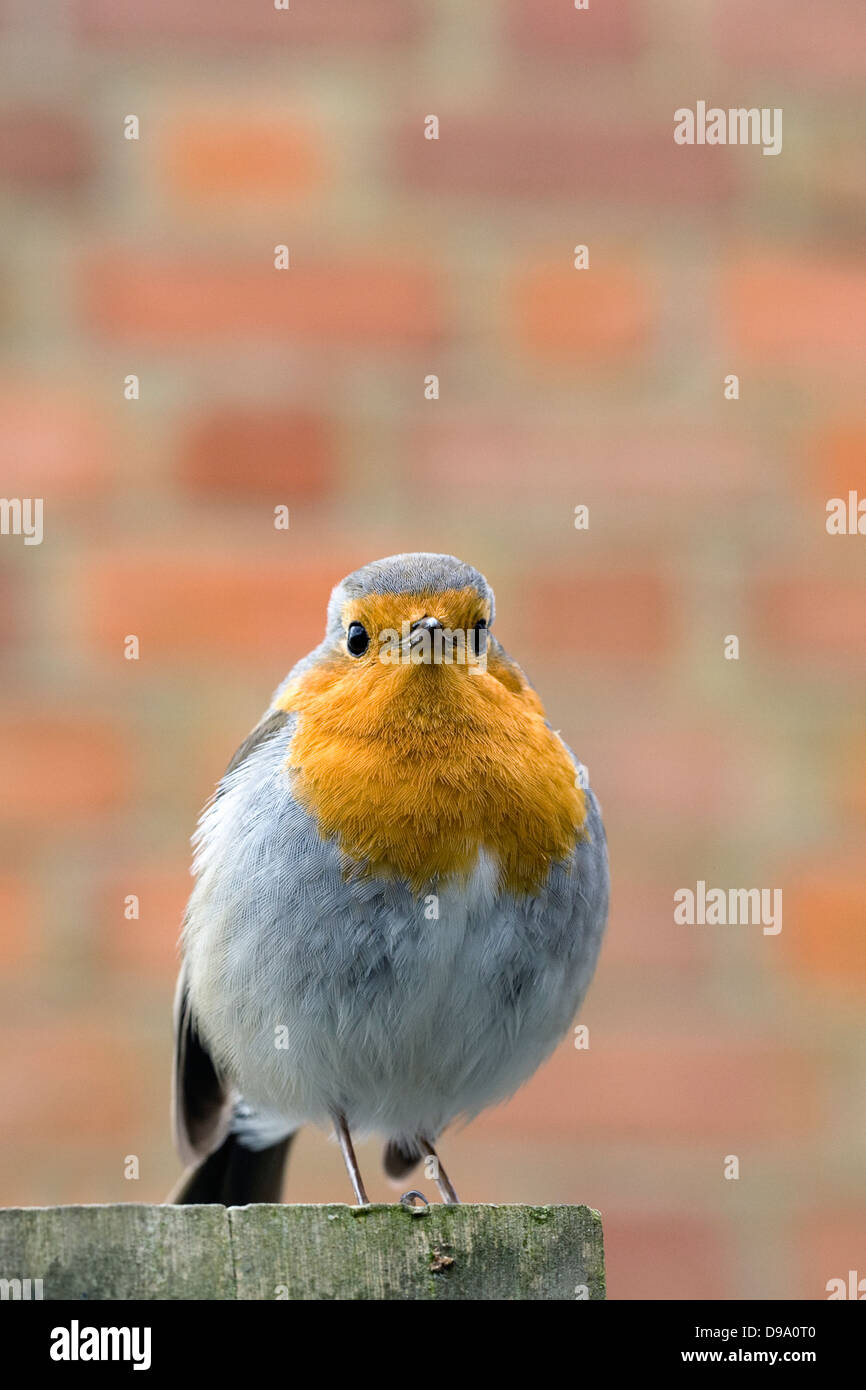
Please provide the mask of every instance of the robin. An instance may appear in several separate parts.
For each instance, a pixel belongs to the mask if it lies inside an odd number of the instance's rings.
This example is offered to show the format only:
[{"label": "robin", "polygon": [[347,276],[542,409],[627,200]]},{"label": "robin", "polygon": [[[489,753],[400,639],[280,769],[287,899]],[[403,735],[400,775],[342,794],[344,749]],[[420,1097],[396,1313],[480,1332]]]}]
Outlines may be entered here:
[{"label": "robin", "polygon": [[331,593],[324,641],[290,672],[258,726],[237,750],[194,836],[196,881],[185,916],[175,1014],[175,1130],[180,1155],[189,1165],[173,1201],[235,1204],[279,1200],[288,1144],[305,1122],[334,1128],[359,1205],[368,1202],[351,1134],[377,1133],[385,1139],[384,1166],[389,1177],[402,1180],[423,1157],[444,1201],[459,1200],[434,1148],[445,1127],[509,1096],[530,1077],[567,1031],[593,975],[608,910],[607,845],[599,809],[582,767],[548,723],[538,695],[492,634],[495,595],[480,572],[449,555],[402,554],[371,563],[344,579]]}]

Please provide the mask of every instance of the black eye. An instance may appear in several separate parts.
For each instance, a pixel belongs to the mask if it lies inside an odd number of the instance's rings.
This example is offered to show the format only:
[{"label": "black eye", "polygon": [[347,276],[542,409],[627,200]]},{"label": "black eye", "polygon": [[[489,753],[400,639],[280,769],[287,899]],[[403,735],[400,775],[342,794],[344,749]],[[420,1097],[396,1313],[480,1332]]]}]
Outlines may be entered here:
[{"label": "black eye", "polygon": [[352,622],[349,626],[347,633],[347,649],[354,656],[360,656],[366,651],[369,645],[369,636],[363,625],[359,622]]},{"label": "black eye", "polygon": [[481,618],[474,626],[470,635],[470,641],[471,649],[474,655],[479,655],[485,651],[487,642],[487,621]]}]

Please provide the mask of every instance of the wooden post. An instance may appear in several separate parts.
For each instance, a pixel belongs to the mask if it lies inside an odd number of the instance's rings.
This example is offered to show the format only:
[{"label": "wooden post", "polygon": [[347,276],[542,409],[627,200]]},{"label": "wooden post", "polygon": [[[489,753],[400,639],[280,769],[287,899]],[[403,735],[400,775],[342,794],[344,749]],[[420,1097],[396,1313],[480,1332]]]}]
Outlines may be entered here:
[{"label": "wooden post", "polygon": [[44,1300],[206,1299],[211,1300],[599,1300],[605,1297],[601,1215],[585,1206],[460,1205],[409,1209],[399,1205],[260,1205],[243,1207],[119,1205],[0,1209],[0,1298],[23,1296],[17,1280],[41,1281]]}]

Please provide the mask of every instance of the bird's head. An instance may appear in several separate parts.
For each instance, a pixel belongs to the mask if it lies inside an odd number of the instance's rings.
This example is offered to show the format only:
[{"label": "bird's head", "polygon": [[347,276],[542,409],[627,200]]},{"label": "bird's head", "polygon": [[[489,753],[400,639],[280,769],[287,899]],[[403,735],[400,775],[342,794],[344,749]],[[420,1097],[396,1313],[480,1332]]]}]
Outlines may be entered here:
[{"label": "bird's head", "polygon": [[505,881],[524,888],[537,880],[553,859],[569,853],[586,811],[569,754],[547,724],[542,705],[520,668],[489,633],[494,617],[494,594],[482,574],[452,556],[418,553],[393,556],[364,566],[340,582],[330,596],[325,640],[278,693],[276,706],[299,717],[288,760],[296,796],[315,815],[324,833],[337,835],[355,860],[408,877],[415,885],[447,871],[469,872],[483,846],[496,857]]},{"label": "bird's head", "polygon": [[494,595],[484,577],[475,569],[451,556],[422,553],[393,556],[371,563],[344,579],[333,591],[329,605],[326,639],[334,651],[365,672],[376,667],[457,666],[476,674],[486,668],[488,635],[494,614]]}]

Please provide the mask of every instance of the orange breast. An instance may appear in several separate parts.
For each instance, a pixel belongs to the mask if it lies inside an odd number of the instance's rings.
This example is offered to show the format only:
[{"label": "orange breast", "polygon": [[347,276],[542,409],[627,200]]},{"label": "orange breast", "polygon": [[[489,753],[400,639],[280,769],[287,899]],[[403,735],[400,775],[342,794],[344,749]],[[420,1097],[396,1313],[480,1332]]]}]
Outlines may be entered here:
[{"label": "orange breast", "polygon": [[[499,865],[501,886],[515,893],[530,893],[542,884],[552,863],[569,855],[585,823],[585,794],[576,784],[574,766],[561,740],[545,724],[543,707],[516,665],[492,650],[484,674],[459,665],[383,665],[371,646],[371,653],[360,661],[338,653],[306,674],[283,694],[281,706],[300,715],[287,761],[295,796],[316,820],[323,837],[334,838],[365,873],[407,879],[418,892],[438,877],[467,877],[483,848]],[[377,614],[351,612],[345,616],[367,619],[371,633],[432,610],[431,595],[390,597]],[[443,621],[454,627],[471,616],[456,602]]]}]

